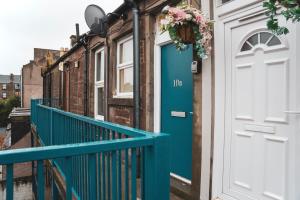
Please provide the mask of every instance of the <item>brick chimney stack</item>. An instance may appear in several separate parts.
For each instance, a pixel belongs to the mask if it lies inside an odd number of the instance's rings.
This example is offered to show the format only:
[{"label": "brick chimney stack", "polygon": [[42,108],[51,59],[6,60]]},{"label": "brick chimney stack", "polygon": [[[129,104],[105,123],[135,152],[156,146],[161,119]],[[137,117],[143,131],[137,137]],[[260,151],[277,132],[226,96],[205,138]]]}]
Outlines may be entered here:
[{"label": "brick chimney stack", "polygon": [[14,76],[11,72],[10,77],[10,82],[14,82]]}]

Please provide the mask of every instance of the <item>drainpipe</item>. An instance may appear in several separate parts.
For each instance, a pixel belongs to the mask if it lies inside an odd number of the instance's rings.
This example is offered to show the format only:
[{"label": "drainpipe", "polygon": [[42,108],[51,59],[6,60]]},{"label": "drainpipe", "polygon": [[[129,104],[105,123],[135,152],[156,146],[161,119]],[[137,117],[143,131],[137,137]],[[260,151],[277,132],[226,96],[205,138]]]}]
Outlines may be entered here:
[{"label": "drainpipe", "polygon": [[84,45],[85,50],[84,63],[84,81],[83,79],[84,83],[84,115],[87,116],[88,116],[88,66],[89,60],[88,58],[89,54],[87,45]]},{"label": "drainpipe", "polygon": [[[87,116],[88,116],[88,84],[89,84],[88,80],[89,72],[88,74],[89,62],[89,57],[88,40],[87,35],[83,35],[83,36],[84,37],[80,38],[79,28],[79,24],[76,23],[75,25],[76,27],[76,39],[77,43],[82,43],[84,48],[85,48],[84,65],[84,74],[83,78],[84,94],[84,115]],[[70,76],[69,79],[70,81]]]},{"label": "drainpipe", "polygon": [[134,124],[135,128],[140,128],[140,120],[139,122],[140,116],[140,55],[139,42],[140,38],[139,29],[139,11],[138,6],[134,0],[126,0],[125,2],[129,3],[132,7],[133,19],[133,52],[134,58],[133,62],[134,66],[134,112],[135,110]]}]

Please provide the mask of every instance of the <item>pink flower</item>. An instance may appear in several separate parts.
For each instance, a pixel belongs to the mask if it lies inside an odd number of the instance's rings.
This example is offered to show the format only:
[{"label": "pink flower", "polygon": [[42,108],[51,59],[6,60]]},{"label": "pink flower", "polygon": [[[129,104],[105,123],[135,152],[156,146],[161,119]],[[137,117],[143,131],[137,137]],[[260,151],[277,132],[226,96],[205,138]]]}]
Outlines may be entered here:
[{"label": "pink flower", "polygon": [[203,17],[200,15],[196,15],[195,19],[196,17],[196,23],[200,24],[203,20]]},{"label": "pink flower", "polygon": [[176,21],[180,21],[185,19],[186,17],[186,13],[182,10],[178,8],[170,8],[169,10],[169,14],[173,16]]}]

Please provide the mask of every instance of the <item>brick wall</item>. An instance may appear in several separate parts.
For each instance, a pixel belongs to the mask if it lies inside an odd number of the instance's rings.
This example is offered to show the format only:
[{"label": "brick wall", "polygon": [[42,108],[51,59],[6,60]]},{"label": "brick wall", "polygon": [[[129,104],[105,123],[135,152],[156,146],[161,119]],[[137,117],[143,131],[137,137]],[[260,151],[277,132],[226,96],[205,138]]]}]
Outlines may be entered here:
[{"label": "brick wall", "polygon": [[22,71],[23,95],[22,93],[22,95],[23,107],[28,108],[30,107],[30,102],[31,98],[42,98],[42,88],[43,90],[42,82],[41,71],[41,67],[37,66],[34,62],[30,62],[29,64],[23,66]]},{"label": "brick wall", "polygon": [[[12,96],[20,96],[20,92],[19,88],[17,91],[15,88],[15,86],[13,82],[9,82],[11,83],[0,83],[0,99],[3,99],[3,93],[6,93],[6,98],[8,98]],[[3,90],[3,85],[6,84],[6,89]]]},{"label": "brick wall", "polygon": [[[100,48],[104,48],[106,57],[105,64],[105,68],[107,75],[108,82],[105,82],[105,90],[108,94],[105,94],[106,106],[106,112],[105,120],[130,126],[133,126],[134,112],[134,104],[133,99],[117,99],[113,97],[116,86],[116,66],[117,42],[120,38],[132,35],[132,15],[131,10],[127,10],[128,18],[116,20],[109,28],[107,38],[105,39],[96,36],[89,38],[88,45],[89,56],[88,79],[88,115],[94,117],[94,85],[95,51]],[[142,14],[140,22],[140,51],[141,55],[140,60],[140,124],[142,129],[153,130],[153,89],[154,47],[155,23],[155,15],[158,15],[165,4],[156,0],[150,0],[140,4],[140,9]],[[63,92],[63,107],[65,110],[80,114],[83,114],[84,108],[84,85],[83,81],[84,73],[84,48],[80,47],[63,61],[68,64],[64,71]],[[56,82],[54,87],[59,88],[57,79],[53,77],[52,82]],[[79,68],[74,68],[74,61],[79,61]],[[52,71],[52,76],[54,76],[54,71],[58,69],[58,64]],[[53,87],[52,92],[52,97],[58,96],[53,93],[55,89]]]}]

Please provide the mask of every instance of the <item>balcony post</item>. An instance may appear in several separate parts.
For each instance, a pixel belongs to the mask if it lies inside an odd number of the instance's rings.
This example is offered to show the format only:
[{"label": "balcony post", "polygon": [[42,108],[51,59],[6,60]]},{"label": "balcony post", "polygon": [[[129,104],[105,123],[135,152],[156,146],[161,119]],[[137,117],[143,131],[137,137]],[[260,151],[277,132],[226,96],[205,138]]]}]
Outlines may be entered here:
[{"label": "balcony post", "polygon": [[145,200],[154,200],[152,199],[161,200],[165,200],[169,199],[170,187],[170,173],[169,142],[169,136],[165,134],[160,134],[154,137],[154,146],[149,147],[145,147],[143,153],[144,158],[143,159],[143,168],[144,166],[143,173],[143,194]]},{"label": "balcony post", "polygon": [[50,141],[50,145],[53,145],[53,108],[50,108],[50,140],[49,143]]}]

